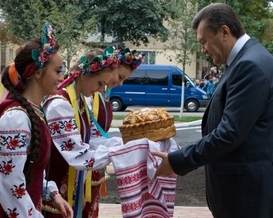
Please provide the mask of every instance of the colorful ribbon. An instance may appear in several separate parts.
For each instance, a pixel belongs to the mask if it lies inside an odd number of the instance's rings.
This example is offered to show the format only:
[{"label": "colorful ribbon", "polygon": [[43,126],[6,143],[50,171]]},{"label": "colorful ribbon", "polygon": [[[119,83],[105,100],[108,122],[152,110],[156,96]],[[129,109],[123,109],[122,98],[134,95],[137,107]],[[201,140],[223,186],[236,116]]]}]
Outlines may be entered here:
[{"label": "colorful ribbon", "polygon": [[[79,171],[78,177],[75,203],[75,207],[74,218],[80,218],[82,217],[83,195],[83,171]],[[74,83],[70,83],[66,88],[67,91],[73,108],[75,113],[75,118],[78,129],[79,133],[80,132],[80,128],[81,126],[77,101],[76,96],[75,90],[73,84]],[[69,168],[68,181],[68,201],[70,205],[73,205],[73,195],[75,187],[74,184],[75,179],[76,175],[76,170],[75,168],[70,166]],[[85,108],[87,114],[88,112],[88,108],[84,98],[83,99],[84,106]],[[88,123],[90,123],[90,119],[88,115]],[[90,200],[91,198],[91,186],[90,188]]]}]

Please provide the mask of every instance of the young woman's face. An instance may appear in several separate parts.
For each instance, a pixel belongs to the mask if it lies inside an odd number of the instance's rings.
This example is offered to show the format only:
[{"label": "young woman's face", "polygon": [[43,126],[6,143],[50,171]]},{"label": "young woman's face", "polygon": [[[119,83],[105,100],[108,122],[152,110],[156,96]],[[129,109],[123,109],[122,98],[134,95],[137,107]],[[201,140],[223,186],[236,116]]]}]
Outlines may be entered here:
[{"label": "young woman's face", "polygon": [[112,72],[112,76],[108,83],[107,82],[107,87],[111,89],[117,86],[122,86],[123,82],[131,75],[132,71],[129,67],[126,67],[122,65],[117,66],[119,67],[114,68],[114,70]]},{"label": "young woman's face", "polygon": [[112,70],[109,68],[105,68],[99,72],[95,73],[92,75],[87,76],[83,75],[81,75],[79,79],[81,80],[80,83],[80,94],[81,92],[84,96],[89,97],[98,91],[101,92],[105,89],[105,85],[108,83],[111,78],[112,74]]},{"label": "young woman's face", "polygon": [[57,94],[58,84],[63,81],[62,64],[62,59],[59,53],[56,53],[51,56],[50,61],[44,70],[41,80],[41,86],[43,87],[45,94],[46,95],[48,95]]}]

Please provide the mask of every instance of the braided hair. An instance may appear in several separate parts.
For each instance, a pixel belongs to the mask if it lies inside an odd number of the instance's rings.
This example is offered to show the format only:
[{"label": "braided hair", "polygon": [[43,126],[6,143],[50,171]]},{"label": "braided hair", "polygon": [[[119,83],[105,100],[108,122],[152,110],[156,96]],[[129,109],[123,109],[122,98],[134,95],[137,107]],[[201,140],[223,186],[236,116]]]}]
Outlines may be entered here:
[{"label": "braided hair", "polygon": [[[3,85],[9,92],[9,98],[12,98],[18,102],[23,105],[26,110],[31,123],[31,139],[29,149],[27,152],[27,159],[26,163],[24,167],[24,174],[26,179],[27,185],[31,184],[31,173],[33,162],[35,161],[39,154],[41,138],[40,137],[40,129],[38,117],[30,104],[27,100],[21,93],[12,83],[9,77],[8,71],[10,66],[7,66],[4,70],[1,79]],[[31,73],[32,75],[39,70],[45,71],[50,60],[50,59],[46,62],[42,68],[36,69],[32,72],[26,72],[29,65],[36,64],[32,57],[32,49],[41,50],[42,48],[42,43],[40,37],[32,39],[26,44],[18,49],[14,62],[16,70],[22,79],[22,84],[24,88],[28,85],[28,80],[25,78],[24,80],[24,73]],[[60,46],[56,45],[52,54],[56,53],[58,50]]]}]

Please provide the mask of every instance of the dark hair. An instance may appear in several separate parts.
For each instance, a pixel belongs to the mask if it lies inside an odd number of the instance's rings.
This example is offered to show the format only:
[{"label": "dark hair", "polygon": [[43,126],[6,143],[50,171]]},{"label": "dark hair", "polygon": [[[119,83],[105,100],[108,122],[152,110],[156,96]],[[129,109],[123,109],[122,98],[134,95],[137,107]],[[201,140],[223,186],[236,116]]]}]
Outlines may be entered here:
[{"label": "dark hair", "polygon": [[240,21],[236,15],[234,11],[229,5],[222,3],[214,3],[209,5],[208,5],[199,11],[194,18],[192,23],[192,27],[195,31],[197,29],[201,21],[205,21],[205,27],[209,29],[215,34],[217,34],[220,28],[224,25],[228,26],[233,36],[234,36],[238,39],[239,38],[246,33]]},{"label": "dark hair", "polygon": [[[31,173],[32,165],[31,163],[35,161],[39,154],[40,142],[41,141],[40,134],[40,128],[37,116],[34,110],[29,103],[26,98],[22,96],[18,90],[13,86],[9,78],[8,72],[9,70],[9,65],[4,69],[1,80],[4,86],[9,92],[9,97],[14,99],[20,103],[26,108],[29,118],[31,122],[31,140],[29,148],[27,152],[28,154],[26,163],[24,167],[24,172],[28,186],[31,182]],[[40,37],[32,39],[26,44],[18,49],[14,61],[16,70],[21,77],[24,78],[23,75],[28,67],[33,64],[35,65],[35,62],[32,57],[32,50],[34,49],[38,50],[42,50],[42,43]],[[46,71],[47,66],[51,59],[45,62],[43,67],[37,70],[32,73],[33,74],[39,70]],[[58,43],[51,54],[55,54],[59,49]],[[27,79],[22,79],[23,86],[27,86]]]},{"label": "dark hair", "polygon": [[134,65],[129,64],[121,63],[116,67],[123,66],[128,69],[132,71],[133,71],[136,69],[132,66]]}]

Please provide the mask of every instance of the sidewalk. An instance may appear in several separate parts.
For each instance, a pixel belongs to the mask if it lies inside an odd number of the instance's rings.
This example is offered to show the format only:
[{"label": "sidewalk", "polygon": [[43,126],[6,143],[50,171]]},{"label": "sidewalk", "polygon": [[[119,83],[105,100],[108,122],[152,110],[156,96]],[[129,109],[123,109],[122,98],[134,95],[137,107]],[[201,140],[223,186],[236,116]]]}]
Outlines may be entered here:
[{"label": "sidewalk", "polygon": [[[211,213],[207,207],[189,207],[179,206],[175,206],[173,218],[213,218],[213,215],[212,217]],[[122,218],[121,207],[120,209],[120,204],[106,204],[100,203],[99,206],[100,207],[99,212],[99,218]]]}]

